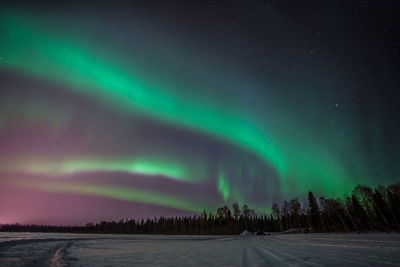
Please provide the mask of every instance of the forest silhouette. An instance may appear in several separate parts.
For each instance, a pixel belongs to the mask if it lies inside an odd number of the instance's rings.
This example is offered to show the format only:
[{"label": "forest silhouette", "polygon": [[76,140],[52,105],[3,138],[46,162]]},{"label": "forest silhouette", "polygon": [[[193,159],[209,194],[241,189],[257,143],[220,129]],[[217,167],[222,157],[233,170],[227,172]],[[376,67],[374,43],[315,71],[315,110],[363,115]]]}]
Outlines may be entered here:
[{"label": "forest silhouette", "polygon": [[347,196],[343,198],[326,198],[322,196],[317,199],[311,191],[308,194],[308,199],[302,202],[297,198],[283,202],[280,208],[277,204],[272,204],[272,213],[268,215],[258,215],[246,205],[241,207],[235,202],[230,209],[227,205],[217,209],[215,213],[208,213],[203,211],[202,215],[174,217],[159,217],[144,219],[123,219],[119,221],[104,221],[97,223],[88,223],[84,226],[58,226],[9,224],[0,226],[0,231],[7,232],[41,232],[86,233],[133,234],[219,235],[238,234],[247,231],[260,233],[283,232],[358,232],[383,231],[387,232],[400,230],[400,182],[386,187],[380,186],[373,188],[363,185],[357,185],[352,192],[351,196]]}]

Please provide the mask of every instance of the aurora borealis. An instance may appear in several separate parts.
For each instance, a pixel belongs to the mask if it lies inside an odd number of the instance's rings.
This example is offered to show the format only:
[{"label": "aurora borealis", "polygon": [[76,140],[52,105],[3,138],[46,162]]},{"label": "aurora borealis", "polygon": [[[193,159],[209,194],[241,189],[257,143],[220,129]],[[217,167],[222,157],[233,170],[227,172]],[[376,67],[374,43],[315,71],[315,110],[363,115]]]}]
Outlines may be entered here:
[{"label": "aurora borealis", "polygon": [[82,223],[104,219],[182,214],[212,210],[224,204],[246,204],[260,212],[267,212],[273,203],[294,197],[304,197],[309,189],[318,194],[341,197],[359,183],[374,185],[398,182],[400,178],[400,137],[398,85],[400,39],[393,24],[396,14],[389,5],[380,7],[368,6],[359,3],[285,4],[275,2],[255,3],[208,2],[200,4],[157,2],[127,2],[113,4],[102,2],[95,6],[89,3],[64,3],[57,5],[45,2],[2,4],[0,15],[0,223]]}]

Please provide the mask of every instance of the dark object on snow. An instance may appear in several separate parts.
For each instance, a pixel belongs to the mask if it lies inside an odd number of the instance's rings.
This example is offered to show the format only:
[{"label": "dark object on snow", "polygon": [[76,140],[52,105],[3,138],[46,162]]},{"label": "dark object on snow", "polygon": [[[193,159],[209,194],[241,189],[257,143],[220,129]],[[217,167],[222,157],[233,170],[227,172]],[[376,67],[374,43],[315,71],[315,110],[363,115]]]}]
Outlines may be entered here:
[{"label": "dark object on snow", "polygon": [[265,235],[267,234],[260,230],[256,232],[256,235]]}]

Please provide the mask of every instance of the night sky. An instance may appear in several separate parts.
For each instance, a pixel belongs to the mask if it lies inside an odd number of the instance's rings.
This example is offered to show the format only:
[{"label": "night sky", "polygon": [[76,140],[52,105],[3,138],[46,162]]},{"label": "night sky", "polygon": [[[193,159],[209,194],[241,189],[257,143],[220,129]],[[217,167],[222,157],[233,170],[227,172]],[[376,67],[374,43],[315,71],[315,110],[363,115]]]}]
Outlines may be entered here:
[{"label": "night sky", "polygon": [[246,204],[258,212],[269,212],[272,204],[295,197],[304,198],[309,190],[328,197],[344,197],[358,184],[376,185],[400,182],[400,54],[399,1],[184,1],[142,1],[77,2],[3,1],[0,5],[0,223],[82,224],[93,221],[182,215],[214,210],[221,205]]}]

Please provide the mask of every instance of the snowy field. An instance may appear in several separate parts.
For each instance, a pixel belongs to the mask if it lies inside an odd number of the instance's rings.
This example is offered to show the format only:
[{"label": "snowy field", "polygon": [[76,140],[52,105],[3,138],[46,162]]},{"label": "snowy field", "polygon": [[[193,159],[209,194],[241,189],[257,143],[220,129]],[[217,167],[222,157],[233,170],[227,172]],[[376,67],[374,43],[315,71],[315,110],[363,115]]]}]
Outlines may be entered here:
[{"label": "snowy field", "polygon": [[16,233],[0,233],[0,266],[158,266],[326,266],[364,266],[368,265],[379,266],[400,266],[400,234],[302,234],[255,236],[251,235],[233,236],[171,236],[137,235],[108,235],[72,234]]}]

